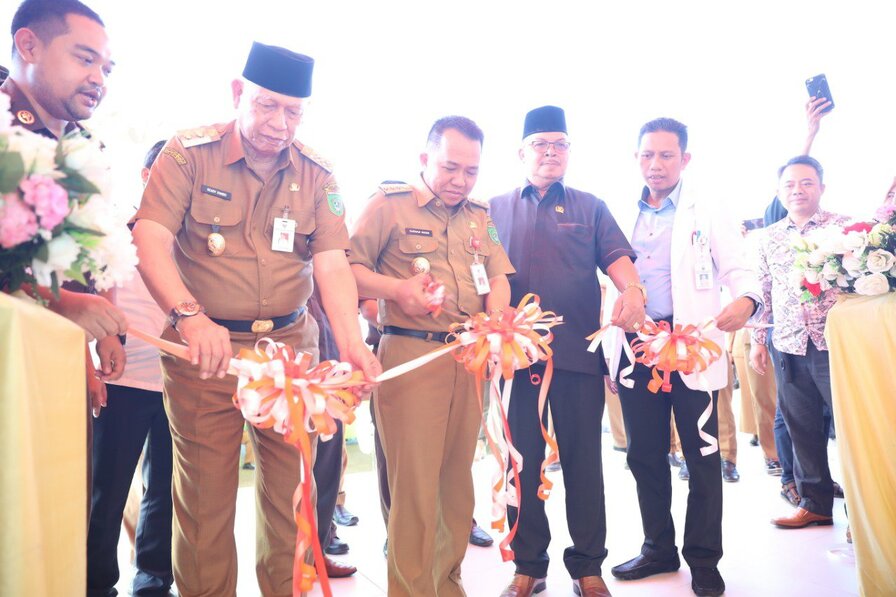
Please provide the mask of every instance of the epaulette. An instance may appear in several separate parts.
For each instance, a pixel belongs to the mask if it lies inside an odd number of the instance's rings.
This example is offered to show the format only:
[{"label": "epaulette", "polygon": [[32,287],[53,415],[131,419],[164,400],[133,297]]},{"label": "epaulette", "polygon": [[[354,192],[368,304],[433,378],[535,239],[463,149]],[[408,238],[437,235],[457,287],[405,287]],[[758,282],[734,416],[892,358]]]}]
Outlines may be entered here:
[{"label": "epaulette", "polygon": [[392,180],[386,180],[379,185],[379,189],[387,196],[391,195],[411,193],[413,190],[412,186],[402,181]]},{"label": "epaulette", "polygon": [[303,155],[320,166],[329,173],[332,173],[333,169],[331,162],[319,154],[314,150],[308,146],[303,144],[299,145],[297,144],[300,151]]},{"label": "epaulette", "polygon": [[180,130],[175,134],[185,149],[188,148],[205,144],[221,140],[221,134],[215,126],[204,126],[187,129]]},{"label": "epaulette", "polygon": [[489,210],[489,204],[486,202],[471,198],[468,198],[467,200],[469,204],[473,205],[486,210]]}]

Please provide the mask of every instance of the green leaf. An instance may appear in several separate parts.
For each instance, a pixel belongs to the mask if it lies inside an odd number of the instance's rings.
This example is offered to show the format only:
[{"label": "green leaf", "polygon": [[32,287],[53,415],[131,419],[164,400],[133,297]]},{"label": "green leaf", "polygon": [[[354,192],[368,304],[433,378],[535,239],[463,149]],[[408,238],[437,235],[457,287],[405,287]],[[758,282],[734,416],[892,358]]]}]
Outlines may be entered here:
[{"label": "green leaf", "polygon": [[0,153],[0,193],[12,193],[16,190],[25,173],[24,163],[19,153]]},{"label": "green leaf", "polygon": [[85,177],[76,171],[67,168],[61,169],[66,176],[58,182],[70,192],[78,194],[88,195],[100,193],[100,189]]},{"label": "green leaf", "polygon": [[40,261],[47,262],[49,258],[49,252],[48,243],[42,242],[37,248],[34,254],[34,258],[38,259]]}]

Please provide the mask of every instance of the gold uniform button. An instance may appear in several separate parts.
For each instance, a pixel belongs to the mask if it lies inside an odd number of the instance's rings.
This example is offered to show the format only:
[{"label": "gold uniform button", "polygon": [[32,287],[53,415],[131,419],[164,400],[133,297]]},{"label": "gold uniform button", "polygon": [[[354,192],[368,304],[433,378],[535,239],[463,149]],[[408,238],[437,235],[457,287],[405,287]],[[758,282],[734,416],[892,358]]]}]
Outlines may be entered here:
[{"label": "gold uniform button", "polygon": [[262,266],[266,266],[266,259],[262,259],[260,263],[261,263]]},{"label": "gold uniform button", "polygon": [[213,219],[213,220],[216,224],[220,223],[220,218],[219,216],[215,216]]},{"label": "gold uniform button", "polygon": [[436,202],[436,206],[440,207],[442,206],[442,202],[437,200]]},{"label": "gold uniform button", "polygon": [[418,243],[415,246],[416,249],[419,250],[422,248],[422,245]]},{"label": "gold uniform button", "polygon": [[263,305],[266,306],[268,305],[268,301],[267,299],[263,299],[262,302]]}]

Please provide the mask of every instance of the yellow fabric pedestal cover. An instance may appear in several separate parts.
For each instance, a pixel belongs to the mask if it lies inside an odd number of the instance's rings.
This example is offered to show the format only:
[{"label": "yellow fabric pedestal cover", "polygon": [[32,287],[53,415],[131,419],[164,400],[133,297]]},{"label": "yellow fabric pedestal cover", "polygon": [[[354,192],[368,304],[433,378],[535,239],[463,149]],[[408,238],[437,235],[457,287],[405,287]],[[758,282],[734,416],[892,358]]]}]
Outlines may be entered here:
[{"label": "yellow fabric pedestal cover", "polygon": [[829,313],[825,333],[830,352],[830,365],[838,448],[843,469],[843,483],[854,545],[860,591],[866,597],[896,596],[896,456],[896,392],[893,387],[896,370],[896,292],[874,297],[844,296]]},{"label": "yellow fabric pedestal cover", "polygon": [[84,332],[73,323],[31,302],[0,293],[0,400],[3,415],[0,419],[0,453],[5,456],[0,472],[3,487],[0,496],[0,595],[49,597],[84,595],[86,590],[86,413]]}]

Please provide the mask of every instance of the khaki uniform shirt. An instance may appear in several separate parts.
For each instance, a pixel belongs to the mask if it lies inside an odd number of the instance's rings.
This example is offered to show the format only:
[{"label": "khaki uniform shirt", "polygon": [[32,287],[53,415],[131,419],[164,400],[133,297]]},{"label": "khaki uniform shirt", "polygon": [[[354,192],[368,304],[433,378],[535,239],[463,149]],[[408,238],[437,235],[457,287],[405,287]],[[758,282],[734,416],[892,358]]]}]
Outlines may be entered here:
[{"label": "khaki uniform shirt", "polygon": [[[136,218],[154,220],[175,234],[174,255],[175,263],[188,290],[206,309],[209,317],[239,320],[267,319],[288,314],[305,304],[313,289],[311,259],[314,254],[329,250],[347,250],[349,246],[343,206],[335,180],[327,163],[296,140],[281,156],[281,164],[267,183],[256,175],[246,161],[240,134],[235,122],[206,127],[203,136],[185,134],[169,140],[154,165]],[[296,221],[293,251],[285,252],[271,250],[274,219],[284,216]],[[226,244],[223,254],[216,257],[208,252],[208,237],[215,229],[224,237]]]},{"label": "khaki uniform shirt", "polygon": [[[483,311],[485,295],[477,295],[470,267],[477,252],[489,278],[515,272],[501,244],[485,205],[466,199],[455,207],[448,207],[421,181],[416,184],[383,184],[369,200],[351,238],[350,263],[363,265],[375,272],[392,278],[405,279],[413,277],[412,262],[417,256],[429,260],[431,276],[445,285],[446,295],[444,308],[467,317]],[[458,318],[443,311],[437,319],[429,315],[409,316],[393,301],[379,299],[379,322],[383,324],[424,331],[444,331]]]}]

